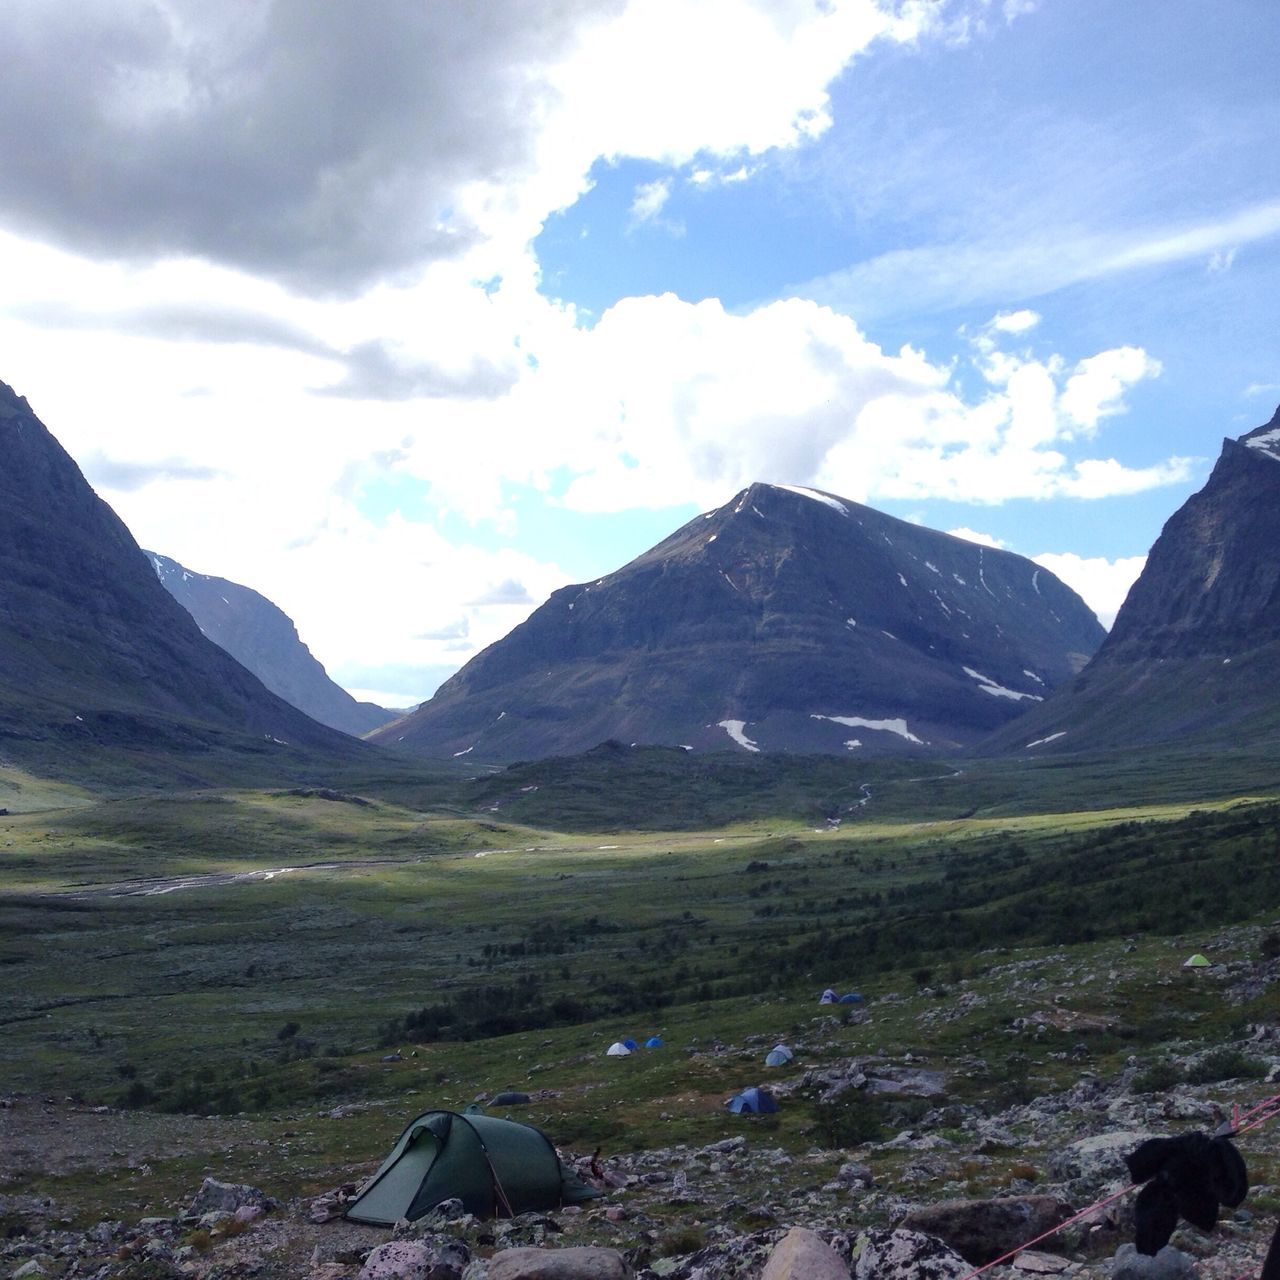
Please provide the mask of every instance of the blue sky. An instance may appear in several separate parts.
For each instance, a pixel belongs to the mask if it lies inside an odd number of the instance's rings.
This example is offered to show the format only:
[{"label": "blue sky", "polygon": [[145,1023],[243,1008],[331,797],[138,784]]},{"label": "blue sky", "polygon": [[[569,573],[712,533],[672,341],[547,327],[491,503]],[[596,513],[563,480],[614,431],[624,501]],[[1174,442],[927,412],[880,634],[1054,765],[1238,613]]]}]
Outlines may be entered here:
[{"label": "blue sky", "polygon": [[14,15],[14,66],[0,93],[9,129],[0,144],[0,377],[24,394],[146,546],[260,590],[285,608],[332,675],[361,694],[399,705],[417,700],[561,585],[605,574],[753,479],[816,485],[908,519],[998,542],[1059,572],[1108,622],[1164,521],[1205,479],[1222,441],[1267,420],[1279,401],[1280,105],[1272,65],[1280,19],[1273,1],[874,0],[494,0],[483,8],[386,0],[351,9],[272,0],[230,17],[188,0],[29,0]]}]

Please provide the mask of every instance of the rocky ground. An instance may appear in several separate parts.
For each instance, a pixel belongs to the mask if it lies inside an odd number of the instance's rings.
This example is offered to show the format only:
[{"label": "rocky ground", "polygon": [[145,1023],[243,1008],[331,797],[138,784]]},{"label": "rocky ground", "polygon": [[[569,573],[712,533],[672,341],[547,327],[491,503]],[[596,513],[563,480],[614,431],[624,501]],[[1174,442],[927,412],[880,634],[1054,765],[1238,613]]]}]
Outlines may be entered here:
[{"label": "rocky ground", "polygon": [[[1116,1007],[1116,1000],[1080,998],[1125,980],[1123,949],[1102,966],[1082,967],[1066,953],[989,969],[981,985],[958,982],[945,998],[883,996],[864,1012],[813,1018],[795,1043],[797,1061],[771,1082],[784,1107],[839,1107],[853,1100],[887,1098],[907,1103],[908,1126],[864,1140],[852,1130],[808,1147],[782,1144],[771,1117],[744,1117],[729,1138],[607,1155],[594,1171],[589,1154],[564,1152],[605,1194],[588,1205],[488,1222],[465,1215],[456,1201],[392,1232],[348,1223],[340,1217],[343,1199],[375,1167],[367,1162],[322,1171],[336,1183],[326,1195],[305,1197],[214,1180],[253,1166],[266,1138],[253,1117],[191,1117],[87,1107],[22,1095],[0,1100],[0,1277],[147,1280],[299,1277],[304,1280],[527,1280],[581,1277],[687,1280],[960,1280],[980,1274],[1002,1280],[1043,1274],[1112,1280],[1188,1276],[1217,1280],[1257,1277],[1280,1213],[1280,1118],[1265,1108],[1235,1141],[1250,1170],[1250,1194],[1206,1233],[1182,1222],[1165,1251],[1152,1260],[1134,1254],[1134,1196],[1123,1157],[1149,1137],[1211,1131],[1268,1099],[1280,1104],[1280,1024],[1241,1018],[1226,1041],[1167,1040],[1142,1052],[1104,1057],[1088,1050],[1087,1038],[1105,1033],[1108,1017],[1076,1008]],[[995,1057],[995,1043],[969,1043],[960,1054],[926,1056],[950,1026],[991,1013],[990,1001],[1013,997],[1024,1012],[995,1024],[998,1038],[1031,1049],[1042,1040],[1061,1045],[1014,1078],[1032,1052]],[[1256,1010],[1280,984],[1280,959],[1225,966],[1212,980],[1226,1007]],[[192,1180],[181,1202],[162,1214],[136,1216],[151,1161],[171,1161],[189,1156]],[[112,1180],[114,1215],[90,1222],[75,1192]],[[1210,1053],[1248,1062],[1252,1075],[1193,1084]],[[742,1044],[700,1044],[686,1053],[757,1060],[764,1045],[752,1037]],[[860,1056],[847,1052],[854,1032],[869,1046],[876,1022],[900,1029]],[[1044,1232],[1045,1238],[1005,1263],[987,1264]],[[961,1087],[998,1076],[1002,1093]],[[65,1200],[32,1194],[31,1187],[56,1185]],[[1036,1091],[1052,1065],[1062,1086]],[[1152,1083],[1157,1062],[1171,1078]],[[927,1049],[907,1051],[903,1034]]]},{"label": "rocky ground", "polygon": [[[292,1276],[326,1280],[403,1276],[479,1279],[496,1273],[491,1261],[514,1249],[564,1250],[593,1246],[617,1252],[620,1275],[677,1280],[747,1280],[761,1274],[771,1253],[792,1227],[811,1227],[855,1277],[959,1277],[1128,1184],[1122,1157],[1149,1136],[1213,1129],[1242,1090],[1229,1083],[1140,1095],[1130,1088],[1136,1065],[1110,1081],[1085,1074],[1072,1088],[991,1114],[947,1103],[924,1113],[916,1126],[883,1142],[791,1155],[746,1122],[744,1133],[700,1148],[677,1146],[616,1157],[604,1163],[604,1198],[590,1205],[484,1223],[449,1205],[394,1234],[332,1217],[340,1195],[280,1204],[268,1192],[207,1181],[180,1214],[72,1228],[72,1207],[18,1195],[0,1197],[0,1275],[133,1280]],[[984,1275],[1106,1277],[1195,1275],[1216,1280],[1257,1274],[1277,1217],[1280,1189],[1255,1179],[1248,1199],[1207,1234],[1183,1224],[1157,1267],[1132,1257],[1133,1196],[1125,1196]],[[53,1168],[67,1168],[86,1157],[134,1157],[184,1144],[225,1150],[251,1140],[247,1124],[83,1110],[17,1097],[3,1111],[6,1157],[29,1161],[38,1153]],[[851,1061],[800,1074],[779,1088],[865,1088],[868,1063]],[[1241,1135],[1237,1144],[1252,1168],[1273,1168],[1280,1149],[1280,1119]],[[966,1195],[976,1177],[1014,1153],[1018,1157],[996,1195]],[[1280,1032],[1253,1027],[1254,1043],[1280,1051]],[[903,1084],[927,1090],[930,1082],[907,1064]],[[600,1254],[585,1258],[598,1275],[610,1275]],[[1275,1091],[1255,1082],[1248,1099]]]}]

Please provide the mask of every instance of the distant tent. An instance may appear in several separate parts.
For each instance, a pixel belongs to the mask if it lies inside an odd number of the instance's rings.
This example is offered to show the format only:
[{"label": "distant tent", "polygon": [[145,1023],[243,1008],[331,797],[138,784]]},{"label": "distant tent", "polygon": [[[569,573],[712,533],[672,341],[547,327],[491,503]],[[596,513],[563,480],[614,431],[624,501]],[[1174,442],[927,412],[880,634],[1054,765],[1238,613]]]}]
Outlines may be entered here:
[{"label": "distant tent", "polygon": [[839,1003],[844,1004],[852,1004],[863,1003],[864,999],[860,993],[850,992],[840,997]]},{"label": "distant tent", "polygon": [[1211,967],[1211,963],[1203,954],[1197,953],[1191,956],[1184,962],[1182,967],[1195,969],[1202,968]]},{"label": "distant tent", "polygon": [[532,1101],[529,1094],[517,1091],[506,1091],[496,1094],[490,1101],[490,1106],[515,1105],[526,1104]]},{"label": "distant tent", "polygon": [[664,1047],[664,1042],[660,1037],[655,1035],[645,1041],[645,1048],[657,1048]]},{"label": "distant tent", "polygon": [[606,1052],[607,1056],[613,1056],[618,1057],[631,1055],[632,1050],[623,1042],[615,1042],[609,1046]]},{"label": "distant tent", "polygon": [[765,1060],[765,1065],[771,1067],[783,1066],[789,1063],[794,1056],[790,1050],[784,1046],[779,1045],[769,1052]]},{"label": "distant tent", "polygon": [[621,1042],[629,1051],[634,1051],[639,1047],[638,1042],[631,1038],[627,1038]]},{"label": "distant tent", "polygon": [[731,1098],[724,1104],[734,1114],[749,1113],[758,1113],[765,1114],[777,1112],[780,1106],[767,1090],[753,1087],[745,1090]]},{"label": "distant tent", "polygon": [[819,1003],[824,1005],[838,1003],[838,998],[837,994],[832,988],[827,988],[821,995]]},{"label": "distant tent", "polygon": [[403,1131],[385,1161],[346,1210],[345,1217],[357,1222],[390,1227],[400,1219],[417,1220],[443,1200],[459,1198],[466,1212],[483,1217],[546,1210],[594,1198],[599,1194],[562,1166],[549,1139],[531,1126],[476,1113],[464,1115],[447,1111],[431,1111],[419,1116]]}]

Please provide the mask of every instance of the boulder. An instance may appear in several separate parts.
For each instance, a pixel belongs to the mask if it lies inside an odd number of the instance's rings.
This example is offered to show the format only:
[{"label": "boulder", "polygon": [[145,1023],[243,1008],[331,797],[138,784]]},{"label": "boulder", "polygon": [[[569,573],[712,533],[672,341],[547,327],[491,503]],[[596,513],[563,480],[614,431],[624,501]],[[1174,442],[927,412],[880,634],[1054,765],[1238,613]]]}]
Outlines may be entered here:
[{"label": "boulder", "polygon": [[845,1261],[813,1231],[803,1227],[793,1227],[775,1247],[761,1275],[761,1280],[849,1280],[850,1272]]},{"label": "boulder", "polygon": [[1093,1136],[1073,1143],[1050,1155],[1048,1163],[1049,1173],[1056,1181],[1070,1182],[1074,1193],[1100,1194],[1113,1183],[1127,1184],[1129,1179],[1124,1157],[1154,1134],[1136,1131],[1122,1131]]},{"label": "boulder", "polygon": [[959,1280],[970,1273],[972,1266],[940,1240],[911,1230],[874,1228],[859,1234],[853,1246],[853,1280]]},{"label": "boulder", "polygon": [[243,1184],[224,1183],[210,1177],[205,1177],[188,1210],[189,1215],[200,1217],[208,1213],[217,1212],[232,1214],[244,1206],[253,1205],[265,1211],[277,1207],[278,1203],[259,1189]]},{"label": "boulder", "polygon": [[622,1254],[612,1249],[590,1246],[559,1249],[515,1248],[502,1251],[493,1257],[488,1266],[488,1280],[631,1280],[634,1273]]},{"label": "boulder", "polygon": [[1071,1206],[1053,1196],[1032,1195],[984,1200],[952,1200],[913,1209],[901,1222],[903,1228],[939,1238],[973,1265],[984,1265],[1067,1221],[1074,1213]]},{"label": "boulder", "polygon": [[1120,1246],[1113,1262],[1112,1280],[1179,1280],[1196,1275],[1195,1259],[1170,1245],[1165,1245],[1155,1256],[1140,1254],[1133,1243]]},{"label": "boulder", "polygon": [[376,1247],[368,1256],[359,1274],[359,1280],[460,1280],[470,1261],[470,1251],[458,1240],[433,1241],[393,1240]]}]

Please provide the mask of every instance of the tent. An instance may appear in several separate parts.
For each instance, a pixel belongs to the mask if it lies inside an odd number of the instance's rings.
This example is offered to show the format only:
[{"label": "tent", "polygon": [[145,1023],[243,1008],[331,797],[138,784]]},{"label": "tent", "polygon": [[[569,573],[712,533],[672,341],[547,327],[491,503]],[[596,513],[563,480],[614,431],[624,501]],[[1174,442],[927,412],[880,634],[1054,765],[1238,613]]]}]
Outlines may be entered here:
[{"label": "tent", "polygon": [[828,988],[821,995],[819,1004],[833,1004],[838,1002],[838,997],[834,989]]},{"label": "tent", "polygon": [[345,1217],[353,1221],[389,1227],[402,1218],[416,1220],[442,1201],[457,1197],[467,1212],[484,1217],[550,1209],[594,1198],[600,1194],[562,1166],[548,1137],[530,1126],[477,1113],[464,1115],[448,1111],[431,1111],[418,1116],[402,1133],[384,1162],[346,1210]]},{"label": "tent", "polygon": [[771,1067],[783,1066],[792,1061],[794,1054],[786,1045],[778,1044],[766,1055],[765,1064]]},{"label": "tent", "polygon": [[645,1048],[657,1048],[664,1047],[664,1043],[662,1039],[655,1035],[645,1041]]},{"label": "tent", "polygon": [[736,1114],[747,1112],[765,1114],[777,1112],[779,1108],[778,1103],[767,1090],[753,1087],[745,1090],[728,1100],[725,1104],[728,1109]]},{"label": "tent", "polygon": [[864,998],[860,993],[850,992],[840,997],[839,1003],[844,1004],[855,1004],[864,1002]]},{"label": "tent", "polygon": [[1197,953],[1191,956],[1183,963],[1182,967],[1191,969],[1211,967],[1211,963],[1203,954]]},{"label": "tent", "polygon": [[639,1048],[638,1042],[631,1038],[627,1038],[621,1042],[629,1051],[634,1051]]},{"label": "tent", "polygon": [[490,1105],[494,1106],[527,1104],[531,1101],[530,1094],[509,1090],[496,1094],[490,1101]]},{"label": "tent", "polygon": [[625,1056],[629,1056],[632,1051],[625,1042],[613,1042],[606,1051],[607,1056],[613,1056],[618,1057]]}]

